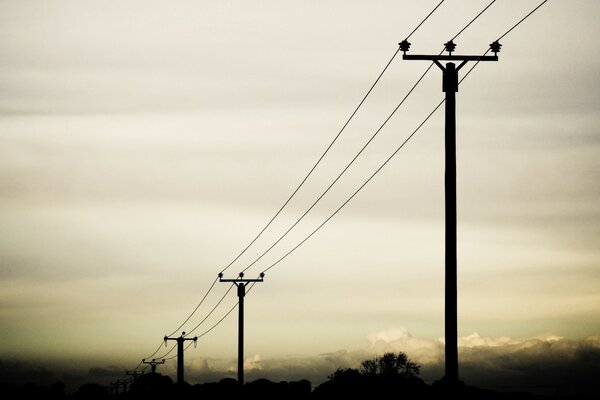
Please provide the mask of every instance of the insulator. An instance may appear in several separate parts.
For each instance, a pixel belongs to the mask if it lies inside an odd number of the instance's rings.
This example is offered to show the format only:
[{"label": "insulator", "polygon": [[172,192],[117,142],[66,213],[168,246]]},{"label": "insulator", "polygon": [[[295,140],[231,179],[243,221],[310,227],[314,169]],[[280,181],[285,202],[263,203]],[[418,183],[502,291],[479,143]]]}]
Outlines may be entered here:
[{"label": "insulator", "polygon": [[494,42],[490,44],[490,50],[496,54],[496,53],[500,52],[500,50],[502,46],[498,41],[494,41]]},{"label": "insulator", "polygon": [[456,45],[453,41],[454,40],[447,41],[449,42],[444,43],[445,48],[445,52],[446,51],[450,53],[454,52]]},{"label": "insulator", "polygon": [[400,49],[402,51],[405,53],[410,50],[411,43],[406,40],[403,40],[403,41],[399,43]]}]

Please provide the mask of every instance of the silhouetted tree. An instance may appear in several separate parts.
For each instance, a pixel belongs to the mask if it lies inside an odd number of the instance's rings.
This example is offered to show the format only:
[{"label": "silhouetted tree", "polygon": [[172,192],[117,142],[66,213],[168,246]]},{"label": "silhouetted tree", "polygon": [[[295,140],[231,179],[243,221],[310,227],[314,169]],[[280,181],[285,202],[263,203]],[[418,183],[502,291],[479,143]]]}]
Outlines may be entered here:
[{"label": "silhouetted tree", "polygon": [[360,364],[360,369],[338,369],[328,377],[328,381],[315,388],[313,393],[316,398],[349,397],[366,397],[370,398],[382,396],[386,394],[393,393],[416,397],[428,396],[432,389],[416,376],[420,373],[420,367],[415,363],[409,360],[405,353],[387,353],[373,359],[365,360]]},{"label": "silhouetted tree", "polygon": [[79,387],[77,391],[73,396],[74,398],[79,399],[90,399],[94,400],[105,399],[109,397],[107,391],[101,385],[93,383],[86,383]]},{"label": "silhouetted tree", "polygon": [[420,366],[409,360],[406,354],[402,352],[394,353],[388,352],[376,358],[362,361],[360,368],[360,373],[364,375],[374,375],[387,377],[398,376],[406,378],[415,377],[419,375],[420,371]]}]

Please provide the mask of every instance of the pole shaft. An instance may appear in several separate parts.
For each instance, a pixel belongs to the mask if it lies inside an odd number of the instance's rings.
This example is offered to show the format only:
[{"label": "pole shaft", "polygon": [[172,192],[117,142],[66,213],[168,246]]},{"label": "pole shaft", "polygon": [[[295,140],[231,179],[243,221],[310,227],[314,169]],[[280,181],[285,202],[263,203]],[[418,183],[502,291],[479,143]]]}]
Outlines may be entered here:
[{"label": "pole shaft", "polygon": [[177,383],[179,384],[183,384],[184,382],[184,345],[183,347],[184,342],[183,337],[177,339],[177,350],[178,354],[177,359],[178,359],[177,364]]},{"label": "pole shaft", "polygon": [[445,240],[445,368],[446,378],[450,384],[458,384],[458,355],[457,308],[457,211],[456,188],[456,92],[458,88],[458,78],[454,63],[447,63],[444,73],[444,90],[446,94],[445,109],[445,223],[446,227]]},{"label": "pole shaft", "polygon": [[239,327],[238,340],[238,384],[243,387],[244,383],[244,370],[243,366],[244,360],[244,309],[245,287],[245,283],[239,283],[237,287],[238,287],[239,306],[239,316],[238,321]]}]

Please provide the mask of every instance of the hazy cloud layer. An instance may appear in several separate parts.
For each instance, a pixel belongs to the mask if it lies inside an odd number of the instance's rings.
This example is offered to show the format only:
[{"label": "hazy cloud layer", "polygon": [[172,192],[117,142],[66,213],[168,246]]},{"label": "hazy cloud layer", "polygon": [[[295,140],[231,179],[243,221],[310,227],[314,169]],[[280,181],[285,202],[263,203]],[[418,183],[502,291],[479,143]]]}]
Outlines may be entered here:
[{"label": "hazy cloud layer", "polygon": [[[596,379],[600,364],[600,336],[593,336],[579,340],[571,340],[551,335],[523,340],[515,340],[507,337],[491,338],[473,334],[460,338],[459,354],[461,378],[469,384],[485,386],[500,386],[589,385]],[[249,356],[245,362],[248,379],[267,378],[273,380],[292,380],[306,378],[317,384],[338,368],[357,368],[362,360],[390,351],[402,351],[422,366],[421,376],[429,383],[443,376],[443,339],[433,340],[414,337],[403,328],[394,328],[369,334],[370,345],[367,349],[353,351],[341,350],[312,357],[288,357],[263,359],[258,355]],[[201,381],[220,376],[235,376],[235,363],[228,364],[222,360],[195,359],[189,367],[190,374]]]},{"label": "hazy cloud layer", "polygon": [[[490,387],[510,387],[514,390],[532,390],[535,386],[540,393],[549,388],[560,387],[570,390],[591,386],[597,379],[597,372],[600,368],[600,336],[593,336],[578,340],[571,340],[551,335],[521,340],[517,340],[506,337],[492,338],[473,334],[459,338],[460,376],[467,384]],[[369,347],[358,350],[340,350],[313,356],[285,356],[273,358],[264,358],[257,354],[249,355],[244,362],[247,380],[266,378],[274,381],[307,379],[317,386],[338,368],[357,368],[361,361],[389,351],[404,351],[413,360],[422,366],[421,377],[430,383],[443,376],[443,339],[433,340],[414,337],[404,328],[393,328],[368,334]],[[126,368],[121,366],[97,366],[89,368],[87,375],[79,373],[71,366],[51,363],[43,366],[30,362],[4,360],[0,365],[0,382],[10,382],[19,383],[34,382],[46,385],[60,380],[66,382],[69,390],[75,390],[78,385],[87,382],[107,383],[122,377]],[[194,357],[190,355],[186,362],[186,380],[192,383],[212,382],[227,377],[236,377],[237,363],[235,359],[222,359]],[[158,372],[176,377],[175,360],[170,360],[167,364],[159,366]]]}]

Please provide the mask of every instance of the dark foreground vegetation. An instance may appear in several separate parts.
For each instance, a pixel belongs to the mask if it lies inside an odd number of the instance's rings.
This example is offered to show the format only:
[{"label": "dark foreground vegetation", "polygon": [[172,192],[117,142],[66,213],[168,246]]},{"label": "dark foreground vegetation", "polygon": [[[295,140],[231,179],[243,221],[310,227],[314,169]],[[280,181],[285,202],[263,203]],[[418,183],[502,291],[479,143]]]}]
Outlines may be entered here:
[{"label": "dark foreground vegetation", "polygon": [[[499,392],[462,385],[450,387],[442,380],[429,385],[419,378],[420,367],[408,359],[404,353],[387,353],[374,359],[363,361],[359,369],[338,369],[328,377],[327,381],[312,389],[310,381],[305,380],[286,382],[273,382],[266,379],[259,379],[245,384],[242,389],[235,380],[228,377],[217,382],[192,385],[186,384],[180,385],[174,384],[170,377],[155,373],[150,373],[142,375],[125,387],[104,386],[92,383],[82,385],[75,393],[67,395],[63,383],[56,383],[47,387],[28,384],[18,386],[0,382],[0,394],[3,399],[124,399],[225,399],[241,396],[252,399],[290,399],[387,398],[391,397],[410,399],[535,399],[546,398],[522,392]],[[576,399],[593,397],[573,396],[553,396],[549,398]]]}]

